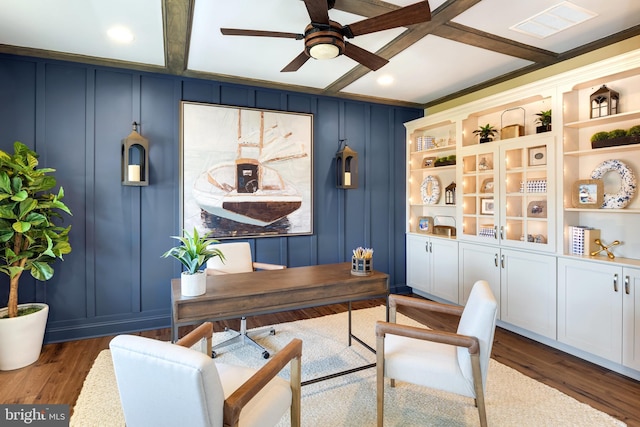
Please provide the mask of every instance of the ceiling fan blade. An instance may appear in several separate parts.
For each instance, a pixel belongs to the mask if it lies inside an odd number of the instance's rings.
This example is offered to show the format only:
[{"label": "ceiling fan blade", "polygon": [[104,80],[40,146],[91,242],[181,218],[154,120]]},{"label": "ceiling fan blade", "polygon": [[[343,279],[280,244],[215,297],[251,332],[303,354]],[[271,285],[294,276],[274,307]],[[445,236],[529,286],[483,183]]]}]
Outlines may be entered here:
[{"label": "ceiling fan blade", "polygon": [[298,40],[305,39],[303,34],[283,32],[266,31],[256,30],[237,29],[225,28],[221,28],[220,30],[223,35],[246,36],[272,37],[287,38],[292,38]]},{"label": "ceiling fan blade", "polygon": [[423,1],[374,17],[370,18],[345,26],[343,30],[346,37],[351,38],[356,36],[399,27],[425,22],[431,20],[431,11],[428,1]]},{"label": "ceiling fan blade", "polygon": [[304,0],[308,13],[312,22],[322,24],[329,24],[328,5],[327,0]]},{"label": "ceiling fan blade", "polygon": [[345,42],[345,48],[343,54],[348,57],[358,62],[371,70],[375,71],[387,64],[389,61],[377,55],[348,42]]},{"label": "ceiling fan blade", "polygon": [[297,57],[281,70],[281,72],[293,72],[298,70],[309,58],[309,57],[303,50]]}]

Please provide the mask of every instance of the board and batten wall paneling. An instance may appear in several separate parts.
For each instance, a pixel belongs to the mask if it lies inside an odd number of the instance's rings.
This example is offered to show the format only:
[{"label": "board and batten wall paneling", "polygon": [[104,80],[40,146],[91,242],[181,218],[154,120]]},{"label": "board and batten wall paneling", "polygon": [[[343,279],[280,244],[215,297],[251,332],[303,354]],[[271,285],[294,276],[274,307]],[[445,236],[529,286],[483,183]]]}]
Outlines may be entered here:
[{"label": "board and batten wall paneling", "polygon": [[[65,202],[72,208],[73,216],[64,220],[72,225],[71,242],[74,250],[54,266],[57,274],[46,284],[37,283],[28,275],[22,280],[20,302],[45,301],[51,308],[45,341],[53,342],[164,327],[170,325],[170,280],[180,274],[178,261],[161,258],[162,253],[177,242],[169,237],[180,233],[179,182],[179,106],[181,100],[313,114],[314,148],[314,235],[249,239],[256,260],[292,267],[349,261],[353,247],[366,244],[375,248],[375,268],[390,273],[392,290],[404,285],[404,185],[405,131],[403,123],[424,115],[420,110],[218,82],[2,54],[0,58],[0,148],[11,152],[13,141],[20,140],[40,153],[43,166],[55,168],[59,184],[65,188]],[[133,120],[140,123],[139,132],[149,140],[149,187],[122,186],[120,176],[121,140],[130,133]],[[342,137],[359,153],[360,184],[357,190],[336,189],[334,157]],[[9,278],[0,275],[0,307],[6,305]]]},{"label": "board and batten wall paneling", "polygon": [[[70,67],[53,64],[47,64],[40,74],[44,76],[44,88],[38,88],[44,93],[43,114],[37,114],[37,120],[42,123],[43,134],[38,134],[35,149],[42,165],[53,167],[56,171],[57,186],[63,186],[65,196],[63,200],[74,216],[62,215],[63,221],[58,223],[63,226],[71,225],[70,242],[73,248],[82,248],[86,239],[86,200],[85,178],[87,174],[86,157],[87,148],[91,149],[85,143],[87,123],[86,104],[87,92],[88,70],[83,67]],[[65,256],[64,262],[57,261],[53,266],[55,271],[53,278],[44,285],[38,282],[36,289],[46,291],[46,302],[58,309],[49,311],[50,322],[73,320],[86,315],[87,293],[87,280],[77,280],[77,277],[87,278],[86,264],[81,250],[78,254],[72,253]],[[24,273],[22,278],[30,277],[29,273]]]}]

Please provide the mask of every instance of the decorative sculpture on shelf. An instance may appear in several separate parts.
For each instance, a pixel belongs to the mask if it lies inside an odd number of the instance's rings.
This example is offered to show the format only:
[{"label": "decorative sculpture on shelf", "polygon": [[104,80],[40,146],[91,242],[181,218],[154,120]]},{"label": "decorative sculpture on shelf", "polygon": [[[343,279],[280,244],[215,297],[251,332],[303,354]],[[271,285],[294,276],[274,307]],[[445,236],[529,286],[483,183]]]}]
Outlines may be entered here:
[{"label": "decorative sculpture on shelf", "polygon": [[594,251],[591,252],[590,256],[595,256],[599,254],[600,252],[605,251],[607,255],[610,259],[614,259],[615,255],[609,250],[613,246],[619,245],[621,241],[617,240],[614,240],[611,244],[607,245],[603,244],[601,240],[599,239],[595,239],[594,243],[598,245],[602,248],[601,249]]}]

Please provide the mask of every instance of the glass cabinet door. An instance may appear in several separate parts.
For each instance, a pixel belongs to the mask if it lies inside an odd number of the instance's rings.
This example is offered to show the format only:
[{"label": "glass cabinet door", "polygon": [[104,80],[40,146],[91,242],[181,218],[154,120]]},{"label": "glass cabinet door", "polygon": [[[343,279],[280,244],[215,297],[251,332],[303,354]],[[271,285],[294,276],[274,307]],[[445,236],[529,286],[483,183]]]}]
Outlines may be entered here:
[{"label": "glass cabinet door", "polygon": [[503,144],[500,149],[501,169],[500,174],[503,181],[500,196],[500,225],[498,231],[501,244],[512,246],[533,246],[537,249],[543,250],[547,248],[554,250],[555,221],[553,221],[554,211],[554,192],[552,175],[553,169],[554,146],[552,137],[542,137],[524,142],[511,144],[507,143]]},{"label": "glass cabinet door", "polygon": [[462,162],[462,205],[461,210],[462,228],[459,238],[516,247],[526,247],[547,251],[555,251],[554,194],[552,174],[554,161],[554,137],[532,135],[521,138],[477,145],[463,149],[461,154]]},{"label": "glass cabinet door", "polygon": [[486,144],[472,147],[466,150],[462,157],[462,235],[468,239],[495,242],[498,237],[497,233],[498,225],[495,198],[498,194],[499,182],[497,178],[497,171],[498,153],[493,144]]}]

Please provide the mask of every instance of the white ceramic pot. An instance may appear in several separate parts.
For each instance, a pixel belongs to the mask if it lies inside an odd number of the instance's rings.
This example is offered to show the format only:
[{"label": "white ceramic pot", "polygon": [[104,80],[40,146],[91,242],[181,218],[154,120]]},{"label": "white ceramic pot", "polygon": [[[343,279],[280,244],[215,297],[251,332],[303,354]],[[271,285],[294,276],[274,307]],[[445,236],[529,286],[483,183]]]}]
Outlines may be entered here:
[{"label": "white ceramic pot", "polygon": [[196,296],[203,295],[206,291],[206,273],[201,270],[194,274],[190,274],[186,272],[182,272],[181,277],[181,294],[184,296]]},{"label": "white ceramic pot", "polygon": [[27,304],[20,304],[19,308],[31,306],[41,306],[42,309],[34,313],[28,315],[11,318],[1,318],[7,315],[8,307],[0,308],[0,370],[12,370],[21,368],[29,365],[37,361],[41,352],[49,309],[48,304],[36,303],[29,303]]}]

